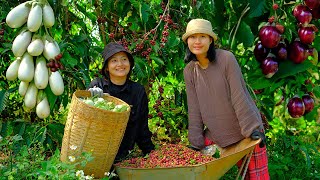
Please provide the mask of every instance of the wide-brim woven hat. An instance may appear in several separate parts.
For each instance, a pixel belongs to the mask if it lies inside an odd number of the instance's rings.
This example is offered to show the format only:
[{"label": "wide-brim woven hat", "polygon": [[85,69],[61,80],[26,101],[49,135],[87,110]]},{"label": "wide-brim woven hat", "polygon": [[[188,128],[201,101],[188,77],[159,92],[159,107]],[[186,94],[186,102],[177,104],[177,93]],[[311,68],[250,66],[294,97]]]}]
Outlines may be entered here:
[{"label": "wide-brim woven hat", "polygon": [[188,37],[193,34],[200,33],[207,34],[213,38],[215,42],[217,39],[217,35],[213,32],[211,22],[207,20],[203,19],[192,19],[187,25],[186,31],[184,35],[183,33],[182,40],[185,42],[185,44]]}]

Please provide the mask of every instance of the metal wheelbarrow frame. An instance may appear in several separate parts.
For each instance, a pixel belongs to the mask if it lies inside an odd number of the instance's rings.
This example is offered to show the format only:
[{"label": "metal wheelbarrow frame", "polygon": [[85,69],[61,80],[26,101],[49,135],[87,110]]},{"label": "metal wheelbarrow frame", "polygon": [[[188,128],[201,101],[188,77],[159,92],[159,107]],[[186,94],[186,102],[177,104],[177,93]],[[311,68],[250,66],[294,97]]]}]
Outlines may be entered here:
[{"label": "metal wheelbarrow frame", "polygon": [[221,157],[210,162],[205,163],[192,166],[182,167],[158,168],[133,168],[115,167],[116,171],[119,176],[120,180],[161,180],[166,179],[171,180],[210,180],[219,179],[241,159],[245,156],[251,153],[256,145],[261,141],[259,140],[251,140],[250,137],[242,140],[238,143],[227,147],[219,149],[221,153]]}]

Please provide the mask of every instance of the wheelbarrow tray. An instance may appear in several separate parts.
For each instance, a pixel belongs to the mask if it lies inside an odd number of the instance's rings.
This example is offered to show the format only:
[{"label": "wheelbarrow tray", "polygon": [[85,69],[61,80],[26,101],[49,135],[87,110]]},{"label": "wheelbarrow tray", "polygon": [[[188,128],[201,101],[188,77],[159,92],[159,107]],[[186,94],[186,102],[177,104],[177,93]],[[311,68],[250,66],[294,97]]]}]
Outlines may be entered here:
[{"label": "wheelbarrow tray", "polygon": [[214,160],[206,163],[192,166],[181,167],[159,168],[128,168],[116,166],[115,168],[120,180],[163,180],[164,178],[170,180],[177,180],[175,179],[184,180],[211,180],[218,179],[221,177],[230,169],[242,158],[247,154],[249,154],[260,141],[261,140],[251,140],[250,138],[246,138],[238,143],[228,147],[219,149],[221,153],[220,158]]}]

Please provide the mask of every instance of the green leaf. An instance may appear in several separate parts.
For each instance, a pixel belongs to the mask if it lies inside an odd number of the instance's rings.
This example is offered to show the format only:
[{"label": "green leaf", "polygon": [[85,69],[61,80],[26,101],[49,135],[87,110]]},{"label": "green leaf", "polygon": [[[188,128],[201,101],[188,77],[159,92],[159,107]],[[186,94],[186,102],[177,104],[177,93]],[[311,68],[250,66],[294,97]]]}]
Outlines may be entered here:
[{"label": "green leaf", "polygon": [[61,60],[62,62],[65,66],[68,65],[73,68],[75,66],[78,64],[78,60],[72,57],[69,53],[70,52],[65,52],[62,59]]},{"label": "green leaf", "polygon": [[155,63],[159,65],[160,63],[160,65],[164,65],[164,63],[162,59],[154,55],[150,55],[150,59],[155,61]]},{"label": "green leaf", "polygon": [[289,60],[282,62],[279,65],[278,72],[270,79],[278,80],[276,79],[284,78],[290,76],[296,75],[297,73],[302,72],[308,70],[308,69],[313,67],[313,64],[309,61],[304,61],[303,63],[297,64],[296,64],[291,61],[287,61]]},{"label": "green leaf", "polygon": [[244,22],[242,21],[239,27],[237,34],[237,39],[240,43],[242,42],[245,47],[249,47],[253,45],[254,40],[254,36],[251,30],[250,26],[249,26]]},{"label": "green leaf", "polygon": [[1,91],[0,92],[0,112],[2,112],[5,108],[9,102],[8,97],[9,99],[9,95],[8,91],[4,90],[3,90]]},{"label": "green leaf", "polygon": [[150,7],[145,3],[141,4],[140,3],[139,11],[141,20],[143,23],[144,24],[148,22],[149,13],[150,11]]},{"label": "green leaf", "polygon": [[259,0],[261,1],[253,0],[249,0],[249,5],[250,3],[249,8],[250,6],[249,16],[250,18],[262,16],[266,11],[268,9],[264,8],[266,7],[266,3],[265,0]]},{"label": "green leaf", "polygon": [[165,45],[171,48],[175,47],[175,46],[179,45],[180,41],[180,37],[179,39],[178,36],[174,33],[169,33],[168,40],[167,44]]},{"label": "green leaf", "polygon": [[248,83],[252,88],[253,89],[263,89],[267,87],[269,87],[272,82],[271,83],[270,79],[265,78],[263,75],[263,74],[260,75],[262,76],[258,78],[253,81],[249,81]]},{"label": "green leaf", "polygon": [[78,10],[91,20],[94,22],[96,21],[96,16],[92,13],[88,13],[91,11],[89,11],[77,3],[75,3],[76,6]]},{"label": "green leaf", "polygon": [[55,96],[51,90],[50,86],[48,86],[45,88],[45,92],[47,96],[47,97],[50,107],[51,113],[53,109],[53,108],[58,97],[56,95]]},{"label": "green leaf", "polygon": [[88,39],[88,36],[84,34],[80,34],[80,35],[74,37],[73,40],[76,42],[81,42]]},{"label": "green leaf", "polygon": [[144,78],[148,77],[147,76],[145,69],[147,68],[145,68],[147,65],[144,59],[143,59],[139,57],[135,57],[135,62],[134,71],[137,76],[138,79]]},{"label": "green leaf", "polygon": [[313,92],[316,97],[320,97],[320,86],[316,86],[313,90]]}]

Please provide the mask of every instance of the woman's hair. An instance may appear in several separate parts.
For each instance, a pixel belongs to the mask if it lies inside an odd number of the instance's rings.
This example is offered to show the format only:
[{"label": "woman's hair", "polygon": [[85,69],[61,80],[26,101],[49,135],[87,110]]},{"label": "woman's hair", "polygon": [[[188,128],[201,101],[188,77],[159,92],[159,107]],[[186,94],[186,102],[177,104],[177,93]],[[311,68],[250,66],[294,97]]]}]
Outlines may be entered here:
[{"label": "woman's hair", "polygon": [[[215,61],[216,53],[214,42],[213,40],[209,47],[207,54],[207,58],[208,58],[210,62],[214,62]],[[197,61],[195,54],[192,53],[188,47],[187,46],[185,55],[184,59],[185,63],[189,63],[191,61]]]}]

